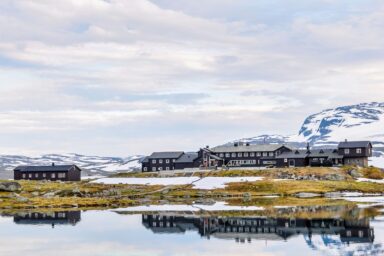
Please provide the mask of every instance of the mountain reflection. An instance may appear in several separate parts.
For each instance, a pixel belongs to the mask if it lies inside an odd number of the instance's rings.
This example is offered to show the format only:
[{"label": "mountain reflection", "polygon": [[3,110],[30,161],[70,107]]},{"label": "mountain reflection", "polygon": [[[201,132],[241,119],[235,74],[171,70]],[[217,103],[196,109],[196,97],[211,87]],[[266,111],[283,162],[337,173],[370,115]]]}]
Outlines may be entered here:
[{"label": "mountain reflection", "polygon": [[287,240],[294,236],[303,235],[306,243],[311,247],[313,246],[312,239],[313,235],[320,235],[325,245],[335,242],[329,237],[338,236],[341,243],[373,243],[374,239],[374,229],[370,226],[370,222],[368,218],[357,219],[355,220],[337,218],[315,219],[287,218],[251,217],[206,217],[159,214],[153,215],[144,215],[142,217],[142,224],[155,233],[184,233],[187,231],[196,231],[203,237],[209,239],[212,237],[220,239],[232,239],[240,243],[249,242],[253,240]]},{"label": "mountain reflection", "polygon": [[56,225],[75,225],[81,221],[81,211],[62,211],[60,212],[46,212],[42,213],[36,212],[20,212],[13,215],[14,223],[18,224],[27,225],[52,225],[53,228]]}]

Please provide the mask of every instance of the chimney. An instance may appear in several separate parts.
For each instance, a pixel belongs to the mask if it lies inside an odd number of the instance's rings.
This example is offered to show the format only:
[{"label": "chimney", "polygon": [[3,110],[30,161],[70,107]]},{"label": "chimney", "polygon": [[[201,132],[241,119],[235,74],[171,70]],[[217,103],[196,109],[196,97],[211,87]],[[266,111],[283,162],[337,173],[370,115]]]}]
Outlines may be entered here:
[{"label": "chimney", "polygon": [[246,146],[250,146],[250,143],[248,142],[247,141]]},{"label": "chimney", "polygon": [[206,149],[209,149],[209,145],[206,145]]},{"label": "chimney", "polygon": [[235,141],[234,146],[237,147],[238,145],[237,141],[236,143]]},{"label": "chimney", "polygon": [[345,138],[345,142],[348,142],[347,138],[346,140]]},{"label": "chimney", "polygon": [[53,161],[52,166],[55,166],[55,163]]}]

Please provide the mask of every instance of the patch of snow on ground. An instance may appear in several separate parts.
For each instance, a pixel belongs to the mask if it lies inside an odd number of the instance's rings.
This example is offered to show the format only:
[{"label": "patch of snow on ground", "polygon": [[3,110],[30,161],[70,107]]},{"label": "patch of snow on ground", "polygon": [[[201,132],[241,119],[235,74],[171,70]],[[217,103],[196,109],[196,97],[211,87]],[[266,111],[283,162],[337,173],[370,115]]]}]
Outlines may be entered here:
[{"label": "patch of snow on ground", "polygon": [[358,178],[357,181],[360,182],[367,182],[380,183],[384,183],[384,182],[383,178],[382,180],[373,179],[363,178]]},{"label": "patch of snow on ground", "polygon": [[212,189],[225,188],[225,187],[227,183],[240,182],[248,182],[259,181],[263,179],[263,177],[207,177],[195,183],[194,184],[194,188],[197,189],[208,189],[206,190]]},{"label": "patch of snow on ground", "polygon": [[111,184],[121,184],[144,185],[161,185],[165,186],[172,185],[182,185],[193,184],[195,189],[209,189],[224,188],[227,183],[236,182],[247,182],[258,181],[264,179],[261,177],[208,177],[201,179],[201,181],[199,177],[173,177],[169,178],[103,178],[92,182],[98,183]]},{"label": "patch of snow on ground", "polygon": [[202,210],[207,211],[238,211],[242,210],[247,211],[257,211],[264,210],[264,207],[248,206],[250,207],[244,206],[232,206],[228,205],[224,202],[217,202],[212,205],[201,205],[197,204],[189,205],[158,205],[138,206],[118,209],[114,211],[136,212],[155,211],[171,211],[175,212],[180,211],[194,211],[194,212]]}]

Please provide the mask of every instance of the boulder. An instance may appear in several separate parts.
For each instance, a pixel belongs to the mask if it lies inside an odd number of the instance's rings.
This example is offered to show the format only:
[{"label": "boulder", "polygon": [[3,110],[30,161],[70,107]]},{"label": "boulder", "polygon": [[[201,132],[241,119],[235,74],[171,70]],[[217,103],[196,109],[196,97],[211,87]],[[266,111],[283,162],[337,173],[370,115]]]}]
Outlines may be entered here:
[{"label": "boulder", "polygon": [[56,195],[55,194],[54,192],[49,192],[45,194],[42,196],[45,198],[52,198]]},{"label": "boulder", "polygon": [[16,192],[21,190],[21,185],[19,183],[15,182],[1,182],[0,185],[0,191],[11,192]]},{"label": "boulder", "polygon": [[348,173],[348,174],[354,178],[360,178],[364,176],[357,170],[355,169],[351,169],[353,170],[349,170]]}]

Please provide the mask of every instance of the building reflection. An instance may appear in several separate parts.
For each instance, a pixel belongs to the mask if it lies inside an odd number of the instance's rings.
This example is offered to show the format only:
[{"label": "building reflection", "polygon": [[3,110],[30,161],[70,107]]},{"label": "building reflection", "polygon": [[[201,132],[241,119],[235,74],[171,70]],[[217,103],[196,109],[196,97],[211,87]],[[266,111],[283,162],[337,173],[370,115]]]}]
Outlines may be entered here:
[{"label": "building reflection", "polygon": [[27,225],[51,225],[53,228],[57,225],[75,225],[81,221],[81,211],[63,211],[59,212],[46,212],[42,213],[36,212],[16,213],[13,217],[14,217],[14,223],[18,224]]},{"label": "building reflection", "polygon": [[220,239],[230,239],[242,243],[254,240],[285,240],[297,235],[303,235],[308,245],[311,246],[313,235],[320,235],[326,239],[330,235],[337,235],[342,243],[373,243],[374,239],[374,230],[370,227],[370,223],[368,218],[352,220],[347,220],[338,218],[322,219],[279,218],[257,217],[209,217],[166,215],[156,214],[158,215],[142,215],[142,222],[145,227],[156,233],[184,233],[187,231],[196,231],[203,237],[209,238],[214,237]]}]

